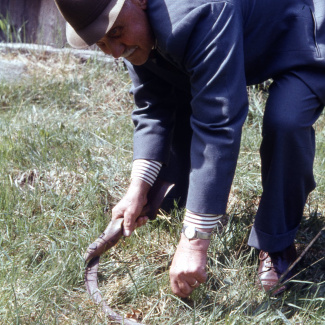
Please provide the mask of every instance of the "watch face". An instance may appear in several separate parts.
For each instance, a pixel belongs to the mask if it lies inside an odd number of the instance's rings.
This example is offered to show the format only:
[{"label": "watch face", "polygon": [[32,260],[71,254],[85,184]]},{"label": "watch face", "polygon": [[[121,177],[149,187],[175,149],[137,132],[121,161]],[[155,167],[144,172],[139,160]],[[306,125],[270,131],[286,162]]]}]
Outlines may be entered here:
[{"label": "watch face", "polygon": [[189,239],[191,239],[195,237],[196,231],[194,227],[186,227],[184,231],[185,236]]}]

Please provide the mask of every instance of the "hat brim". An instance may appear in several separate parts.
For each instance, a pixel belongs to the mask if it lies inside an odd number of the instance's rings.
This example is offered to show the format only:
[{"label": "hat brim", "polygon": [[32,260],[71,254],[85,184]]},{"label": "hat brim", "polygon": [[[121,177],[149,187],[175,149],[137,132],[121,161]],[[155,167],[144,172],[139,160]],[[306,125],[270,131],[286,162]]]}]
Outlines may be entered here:
[{"label": "hat brim", "polygon": [[84,28],[80,30],[75,30],[68,22],[66,25],[66,35],[68,43],[73,47],[79,49],[83,49],[94,44],[98,41],[111,29],[115,22],[124,4],[125,0],[112,0],[102,13],[90,24]]},{"label": "hat brim", "polygon": [[89,46],[75,31],[69,23],[66,23],[66,35],[68,43],[74,48],[79,49],[84,49],[88,47]]}]

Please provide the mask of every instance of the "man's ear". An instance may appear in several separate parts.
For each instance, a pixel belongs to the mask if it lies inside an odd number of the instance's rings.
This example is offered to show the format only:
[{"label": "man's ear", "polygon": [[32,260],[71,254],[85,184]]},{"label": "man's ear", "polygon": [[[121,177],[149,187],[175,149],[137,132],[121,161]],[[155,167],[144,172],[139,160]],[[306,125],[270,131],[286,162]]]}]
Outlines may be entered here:
[{"label": "man's ear", "polygon": [[147,1],[149,0],[132,0],[133,2],[143,10],[146,10],[147,8]]}]

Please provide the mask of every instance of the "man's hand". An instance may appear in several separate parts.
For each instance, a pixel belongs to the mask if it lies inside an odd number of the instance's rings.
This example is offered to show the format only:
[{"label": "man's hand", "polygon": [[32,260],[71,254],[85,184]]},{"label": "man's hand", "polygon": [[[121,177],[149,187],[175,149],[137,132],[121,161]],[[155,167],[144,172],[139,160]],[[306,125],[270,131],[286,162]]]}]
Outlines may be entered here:
[{"label": "man's hand", "polygon": [[147,203],[147,194],[150,189],[150,185],[141,179],[133,178],[126,194],[116,206],[112,210],[112,219],[124,218],[124,236],[130,236],[135,228],[142,226],[147,223],[148,217],[146,216],[139,216],[143,208]]},{"label": "man's hand", "polygon": [[207,259],[207,252],[210,240],[197,239],[189,240],[182,234],[180,241],[173,259],[170,271],[170,282],[173,293],[180,297],[184,298],[189,296],[193,290],[206,280],[207,275],[205,270]]}]

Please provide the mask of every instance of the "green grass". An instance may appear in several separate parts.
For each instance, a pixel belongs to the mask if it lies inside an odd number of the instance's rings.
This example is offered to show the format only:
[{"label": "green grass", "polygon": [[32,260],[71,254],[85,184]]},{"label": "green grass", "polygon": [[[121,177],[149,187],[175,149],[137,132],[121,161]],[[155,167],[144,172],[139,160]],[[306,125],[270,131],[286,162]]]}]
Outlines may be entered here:
[{"label": "green grass", "polygon": [[14,27],[14,24],[12,24],[12,17],[11,19],[10,14],[7,10],[7,12],[5,16],[1,14],[0,15],[0,31],[1,39],[7,42],[26,42],[26,38],[25,27],[26,22],[23,23],[18,29]]},{"label": "green grass", "polygon": [[[28,77],[17,83],[0,83],[0,94],[0,315],[0,324],[112,324],[87,295],[83,282],[84,268],[83,254],[88,246],[106,226],[110,218],[110,210],[127,189],[132,157],[132,127],[130,113],[133,108],[133,100],[129,93],[130,82],[123,64],[104,64],[94,60],[85,62],[68,55],[47,55],[18,52],[0,53],[0,58],[22,60],[28,64]],[[325,324],[325,298],[325,233],[318,239],[299,264],[297,277],[293,280],[291,288],[281,296],[273,298],[255,289],[257,253],[246,245],[261,192],[259,148],[262,116],[266,93],[260,88],[250,88],[251,107],[244,129],[242,147],[228,208],[229,221],[223,232],[215,236],[210,247],[208,266],[208,280],[185,301],[173,295],[169,286],[168,267],[177,244],[183,212],[176,210],[170,215],[160,215],[157,220],[136,231],[131,238],[124,239],[101,259],[99,286],[104,297],[114,309],[124,315],[135,312],[144,324]],[[323,115],[317,123],[317,157],[315,163],[315,175],[319,187],[310,195],[296,242],[300,253],[324,225],[325,217],[325,120]]]}]

